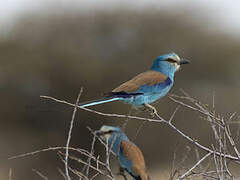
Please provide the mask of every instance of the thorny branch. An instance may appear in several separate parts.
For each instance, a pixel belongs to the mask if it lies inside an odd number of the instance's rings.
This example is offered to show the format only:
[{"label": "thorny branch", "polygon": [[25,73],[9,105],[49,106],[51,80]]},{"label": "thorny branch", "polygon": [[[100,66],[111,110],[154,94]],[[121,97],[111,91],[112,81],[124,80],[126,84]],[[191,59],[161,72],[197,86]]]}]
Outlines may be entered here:
[{"label": "thorny branch", "polygon": [[[121,114],[117,114],[105,113],[90,109],[78,106],[78,108],[94,113],[99,115],[111,117],[123,118],[136,119],[136,120],[152,122],[159,123],[164,123],[168,125],[171,128],[182,136],[186,139],[191,143],[195,145],[201,149],[209,153],[213,153],[214,151],[211,149],[199,143],[195,140],[190,137],[180,130],[174,125],[173,125],[171,121],[163,119],[160,115],[156,114],[159,119],[146,118],[142,117],[134,116],[130,116]],[[61,103],[66,104],[71,106],[75,106],[75,105],[66,101],[57,99],[49,96],[40,96],[43,98],[53,100],[59,103]],[[240,160],[238,157],[227,154],[229,155],[225,155],[225,158],[227,158],[239,162]],[[196,109],[196,110],[208,116],[213,116],[209,113],[207,113],[202,111],[198,109]],[[215,152],[217,156],[224,156],[224,155],[219,152]],[[191,109],[195,109],[195,108],[192,107],[188,105],[183,104],[183,106],[191,107]],[[171,99],[173,99],[172,97]]]},{"label": "thorny branch", "polygon": [[[233,138],[229,124],[233,124],[232,119],[236,113],[233,113],[227,121],[223,117],[216,115],[215,108],[215,98],[213,95],[213,111],[212,111],[195,99],[191,97],[185,92],[183,91],[184,96],[170,95],[169,98],[179,105],[177,107],[168,120],[164,119],[156,112],[156,118],[149,118],[127,115],[122,114],[106,113],[78,106],[79,99],[83,89],[81,89],[75,104],[48,96],[41,96],[41,98],[49,99],[59,103],[65,104],[74,107],[67,140],[66,147],[52,147],[32,152],[10,157],[9,159],[13,159],[37,154],[37,153],[56,150],[65,150],[64,159],[60,156],[62,152],[59,153],[60,159],[65,163],[65,174],[60,170],[63,177],[69,180],[71,179],[68,171],[70,171],[81,179],[93,179],[101,175],[102,175],[109,179],[115,179],[110,167],[110,154],[116,155],[112,151],[110,146],[104,142],[96,135],[94,131],[88,128],[92,134],[93,138],[90,151],[82,149],[69,147],[74,120],[77,108],[103,116],[114,117],[126,119],[135,119],[143,122],[161,123],[165,124],[179,134],[196,147],[206,152],[206,154],[200,159],[199,153],[196,148],[197,161],[191,168],[180,174],[180,172],[180,171],[175,170],[169,179],[173,180],[176,172],[181,175],[177,176],[177,180],[182,180],[190,177],[190,176],[194,177],[201,176],[205,179],[214,179],[225,180],[228,178],[235,180],[228,166],[229,162],[233,161],[240,164],[240,153],[236,143]],[[209,147],[203,145],[198,141],[186,134],[173,124],[173,121],[178,110],[181,106],[201,113],[210,124],[216,141],[216,144]],[[96,139],[104,145],[106,152],[105,162],[99,160],[99,156],[94,156],[94,145]],[[71,168],[68,164],[68,160],[69,158],[78,162],[84,166],[81,171]],[[79,158],[69,155],[69,150],[77,152],[86,157],[87,157],[87,162]],[[215,167],[214,171],[208,171],[209,165],[211,161],[208,157],[212,157],[212,161]],[[208,158],[209,162],[205,170],[203,167],[203,161]],[[200,168],[200,173],[194,170],[199,166]],[[90,168],[94,173],[89,174]],[[230,153],[235,151],[235,156]],[[191,103],[184,103],[185,100]],[[227,146],[229,143],[231,146]],[[232,151],[229,150],[230,147]],[[176,157],[174,157],[175,162]]]},{"label": "thorny branch", "polygon": [[[190,97],[187,93],[183,92],[185,96],[181,96],[171,95],[170,99],[179,104],[183,106],[194,110],[196,108],[184,102],[176,99],[177,98],[184,100],[188,100],[192,103],[198,108],[200,113],[209,114],[205,119],[209,122],[216,141],[215,140],[216,145],[212,145],[212,152],[209,152],[206,156],[210,153],[213,157],[212,163],[215,167],[215,170],[207,172],[208,171],[203,170],[203,167],[199,168],[202,170],[199,172],[193,171],[192,167],[181,176],[178,178],[181,179],[187,173],[189,174],[185,178],[189,176],[195,177],[198,176],[202,176],[203,179],[212,179],[227,180],[227,179],[231,180],[235,180],[235,179],[231,172],[229,168],[229,162],[232,160],[225,157],[233,151],[237,156],[238,160],[234,162],[239,163],[240,158],[239,157],[239,151],[235,142],[232,136],[229,124],[231,124],[232,119],[236,113],[232,114],[229,119],[225,120],[224,118],[219,115],[216,115],[215,106],[215,99],[213,95],[213,108],[212,112],[206,108],[206,107],[196,100]],[[204,165],[198,162],[202,161],[198,158],[197,163],[200,167]],[[231,147],[228,146],[227,139],[231,146]],[[209,163],[206,170],[209,168]],[[198,153],[195,154],[199,157]],[[229,149],[232,147],[231,151]]]}]

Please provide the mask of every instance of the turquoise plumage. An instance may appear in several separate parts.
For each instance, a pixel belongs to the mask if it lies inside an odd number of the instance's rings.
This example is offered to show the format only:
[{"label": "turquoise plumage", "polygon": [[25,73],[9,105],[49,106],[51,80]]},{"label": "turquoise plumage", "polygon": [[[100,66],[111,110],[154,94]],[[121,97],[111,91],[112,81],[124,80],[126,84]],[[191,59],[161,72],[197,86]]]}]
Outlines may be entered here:
[{"label": "turquoise plumage", "polygon": [[134,180],[150,180],[150,179],[147,173],[145,163],[144,157],[141,151],[134,143],[130,141],[126,135],[121,129],[117,127],[103,125],[99,131],[97,131],[97,135],[98,135],[105,140],[112,149],[114,152],[118,157],[119,163],[121,168],[122,168],[132,176]]},{"label": "turquoise plumage", "polygon": [[178,55],[174,53],[171,53],[160,56],[153,62],[152,67],[148,71],[141,73],[128,81],[122,84],[118,87],[114,89],[109,93],[106,94],[103,98],[96,100],[88,102],[82,103],[78,106],[86,107],[109,102],[116,101],[121,101],[132,105],[136,107],[142,106],[153,107],[149,105],[166,95],[174,84],[174,76],[176,71],[178,71],[181,65],[190,63],[188,60],[180,59]]}]

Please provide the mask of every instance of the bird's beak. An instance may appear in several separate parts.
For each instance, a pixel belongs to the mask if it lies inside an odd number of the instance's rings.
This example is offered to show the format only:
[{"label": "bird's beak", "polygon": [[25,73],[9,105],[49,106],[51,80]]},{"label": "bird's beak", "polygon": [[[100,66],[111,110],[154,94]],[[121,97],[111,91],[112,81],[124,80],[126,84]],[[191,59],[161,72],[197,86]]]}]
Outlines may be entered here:
[{"label": "bird's beak", "polygon": [[190,61],[185,59],[181,59],[179,63],[180,65],[185,64],[189,64],[190,62]]}]

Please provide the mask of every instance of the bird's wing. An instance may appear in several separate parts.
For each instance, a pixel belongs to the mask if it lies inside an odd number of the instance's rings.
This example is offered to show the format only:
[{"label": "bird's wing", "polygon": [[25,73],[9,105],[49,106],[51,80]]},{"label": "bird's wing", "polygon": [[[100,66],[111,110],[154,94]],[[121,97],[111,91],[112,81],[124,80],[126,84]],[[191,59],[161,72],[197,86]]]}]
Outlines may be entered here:
[{"label": "bird's wing", "polygon": [[113,90],[112,93],[113,95],[117,93],[124,93],[128,94],[137,93],[143,93],[153,87],[160,86],[164,87],[169,85],[172,83],[169,77],[159,72],[155,71],[146,71],[136,76],[130,80],[124,83],[118,87]]},{"label": "bird's wing", "polygon": [[139,176],[143,179],[145,179],[146,176],[147,178],[145,163],[143,155],[140,149],[134,144],[128,141],[122,141],[120,146],[120,150],[121,150],[124,156],[127,160],[132,162],[132,172],[135,177]]}]

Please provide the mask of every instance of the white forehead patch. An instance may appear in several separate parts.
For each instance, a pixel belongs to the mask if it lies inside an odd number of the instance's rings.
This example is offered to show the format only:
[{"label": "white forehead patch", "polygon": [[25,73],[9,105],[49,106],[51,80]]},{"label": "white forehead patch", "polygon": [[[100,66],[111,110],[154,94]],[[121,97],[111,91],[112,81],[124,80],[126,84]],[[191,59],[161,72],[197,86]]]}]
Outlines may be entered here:
[{"label": "white forehead patch", "polygon": [[100,131],[105,132],[109,131],[110,130],[114,130],[115,128],[111,126],[109,126],[103,125],[100,129]]},{"label": "white forehead patch", "polygon": [[[100,131],[105,132],[107,132],[111,130],[115,130],[115,127],[103,125],[100,129]],[[110,138],[111,134],[106,134],[102,136],[101,135],[102,139],[104,139],[107,143],[109,138]]]},{"label": "white forehead patch", "polygon": [[176,54],[172,54],[174,55],[170,55],[172,56],[170,57],[178,62],[180,61],[180,57]]}]

